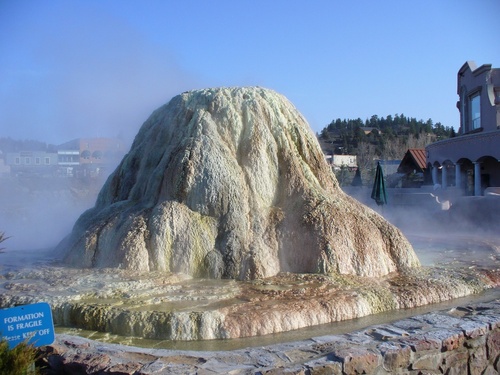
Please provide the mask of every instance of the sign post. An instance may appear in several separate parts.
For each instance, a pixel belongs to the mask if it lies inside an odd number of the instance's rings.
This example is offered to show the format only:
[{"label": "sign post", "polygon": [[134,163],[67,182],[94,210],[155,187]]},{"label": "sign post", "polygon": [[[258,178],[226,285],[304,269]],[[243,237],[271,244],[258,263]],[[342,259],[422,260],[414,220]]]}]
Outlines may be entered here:
[{"label": "sign post", "polygon": [[0,337],[8,342],[11,349],[22,342],[38,347],[52,344],[55,338],[54,327],[50,305],[44,302],[26,305],[0,310]]}]

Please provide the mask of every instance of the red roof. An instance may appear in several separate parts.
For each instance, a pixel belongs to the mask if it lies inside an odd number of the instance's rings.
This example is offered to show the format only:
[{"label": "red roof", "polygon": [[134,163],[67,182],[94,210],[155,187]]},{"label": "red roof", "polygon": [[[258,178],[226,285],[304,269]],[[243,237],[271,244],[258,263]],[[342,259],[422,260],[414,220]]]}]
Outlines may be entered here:
[{"label": "red roof", "polygon": [[425,149],[409,149],[408,151],[415,161],[419,167],[423,170],[426,168],[426,153]]},{"label": "red roof", "polygon": [[425,149],[408,149],[401,162],[398,168],[398,173],[408,173],[416,168],[419,172],[423,172],[426,168],[426,153]]}]

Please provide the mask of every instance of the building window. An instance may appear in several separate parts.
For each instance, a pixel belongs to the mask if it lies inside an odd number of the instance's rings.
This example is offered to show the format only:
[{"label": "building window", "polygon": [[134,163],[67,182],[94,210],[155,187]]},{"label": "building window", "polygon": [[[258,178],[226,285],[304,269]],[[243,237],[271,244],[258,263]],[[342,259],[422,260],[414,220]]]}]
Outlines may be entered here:
[{"label": "building window", "polygon": [[35,163],[36,165],[40,165],[41,164],[41,160],[40,157],[36,157],[35,159]]},{"label": "building window", "polygon": [[470,98],[471,107],[470,105],[471,111],[471,126],[472,130],[479,129],[481,126],[481,121],[480,100],[480,94],[478,93],[474,95]]},{"label": "building window", "polygon": [[45,159],[45,165],[50,165],[50,158],[49,157],[45,157],[44,161]]}]

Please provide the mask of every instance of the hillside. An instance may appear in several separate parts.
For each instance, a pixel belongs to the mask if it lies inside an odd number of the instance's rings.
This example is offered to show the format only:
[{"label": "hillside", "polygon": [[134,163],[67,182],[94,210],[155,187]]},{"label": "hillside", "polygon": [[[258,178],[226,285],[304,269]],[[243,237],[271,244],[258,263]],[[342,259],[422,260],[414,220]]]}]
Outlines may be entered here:
[{"label": "hillside", "polygon": [[[396,114],[385,117],[379,117],[375,115],[364,121],[360,119],[339,119],[334,120],[324,128],[318,136],[318,140],[325,155],[337,155],[341,154],[357,156],[357,162],[364,180],[371,180],[371,173],[374,167],[374,160],[401,160],[408,148],[425,148],[428,144],[455,136],[453,127],[445,126],[438,122],[434,124],[431,119],[425,121]],[[351,180],[351,176],[343,177],[338,181]]]}]

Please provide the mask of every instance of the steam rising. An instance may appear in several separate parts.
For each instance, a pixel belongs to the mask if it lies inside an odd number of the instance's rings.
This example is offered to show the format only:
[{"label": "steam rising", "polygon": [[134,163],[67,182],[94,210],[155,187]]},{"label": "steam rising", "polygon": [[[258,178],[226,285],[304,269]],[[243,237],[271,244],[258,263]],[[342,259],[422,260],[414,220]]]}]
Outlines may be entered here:
[{"label": "steam rising", "polygon": [[[135,28],[112,15],[101,11],[98,4],[58,3],[15,2],[7,6],[20,8],[14,11],[25,16],[8,18],[0,16],[4,28],[13,31],[8,46],[3,43],[0,47],[3,51],[20,45],[32,54],[25,60],[19,60],[6,53],[2,54],[2,68],[0,76],[9,77],[9,81],[0,85],[0,136],[8,136],[14,139],[32,139],[57,145],[76,138],[95,137],[119,137],[129,145],[146,117],[156,108],[175,94],[193,86],[196,80],[178,66],[177,61],[167,49],[146,40]],[[68,233],[79,215],[88,208],[92,207],[103,181],[96,182],[82,197],[72,191],[68,181],[48,181],[43,179],[29,180],[3,178],[0,187],[0,231],[11,237],[3,244],[7,250],[36,249],[53,246]],[[37,29],[37,33],[28,33],[23,25],[27,22]],[[65,8],[63,21],[59,15],[60,7]],[[28,65],[26,61],[36,61],[36,65]],[[31,7],[29,12],[24,10],[25,5]]]},{"label": "steam rising", "polygon": [[[97,5],[70,3],[56,4],[44,4],[30,3],[30,6],[38,6],[41,17],[31,16],[30,22],[38,29],[36,34],[22,32],[24,20],[6,19],[11,30],[15,30],[13,43],[21,44],[35,56],[29,56],[29,60],[38,62],[33,66],[4,55],[6,69],[3,73],[14,83],[8,86],[2,85],[0,92],[0,124],[8,126],[1,133],[15,139],[25,139],[28,133],[31,139],[57,144],[81,137],[116,137],[120,135],[130,141],[149,114],[173,95],[194,86],[194,79],[177,65],[176,60],[168,50],[149,41],[130,25],[109,14],[101,14],[96,22]],[[64,22],[50,7],[66,7]],[[30,10],[29,15],[38,13]]]},{"label": "steam rising", "polygon": [[3,178],[0,187],[0,231],[4,232],[6,237],[10,237],[2,244],[6,251],[4,256],[8,256],[8,252],[12,251],[42,249],[54,247],[71,229],[79,215],[85,210],[93,206],[98,192],[103,183],[103,179],[88,181],[75,181],[65,178]]}]

